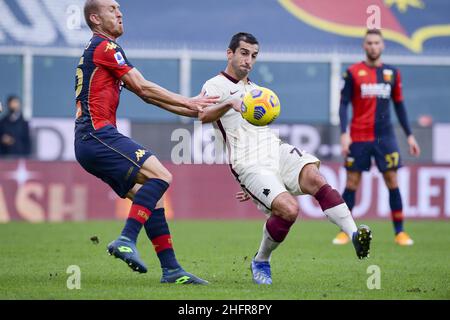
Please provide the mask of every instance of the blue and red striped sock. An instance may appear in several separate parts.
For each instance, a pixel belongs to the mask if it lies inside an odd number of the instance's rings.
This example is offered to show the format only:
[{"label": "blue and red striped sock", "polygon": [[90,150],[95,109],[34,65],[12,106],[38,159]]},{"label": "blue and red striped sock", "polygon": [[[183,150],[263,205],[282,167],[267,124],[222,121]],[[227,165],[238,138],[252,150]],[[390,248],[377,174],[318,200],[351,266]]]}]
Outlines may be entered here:
[{"label": "blue and red striped sock", "polygon": [[151,217],[144,225],[148,238],[152,241],[153,245],[161,264],[161,268],[175,269],[181,267],[176,259],[175,254],[172,245],[172,240],[167,222],[166,220],[164,208],[154,209]]},{"label": "blue and red striped sock", "polygon": [[138,235],[143,225],[150,217],[154,208],[169,186],[168,183],[160,179],[150,179],[139,189],[135,196],[125,225],[122,231],[121,235],[136,243]]},{"label": "blue and red striped sock", "polygon": [[390,204],[392,221],[394,226],[395,234],[397,234],[403,231],[404,231],[403,222],[404,220],[402,208],[402,202],[401,195],[398,187],[394,189],[389,189],[389,202]]}]

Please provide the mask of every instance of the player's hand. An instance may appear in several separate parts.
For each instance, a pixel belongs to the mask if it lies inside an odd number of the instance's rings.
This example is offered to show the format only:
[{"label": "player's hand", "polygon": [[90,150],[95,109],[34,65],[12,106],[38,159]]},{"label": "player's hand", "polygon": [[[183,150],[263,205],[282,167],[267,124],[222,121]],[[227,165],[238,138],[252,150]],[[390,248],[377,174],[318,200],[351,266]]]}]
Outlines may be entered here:
[{"label": "player's hand", "polygon": [[241,109],[242,101],[241,99],[234,99],[230,101],[232,109],[234,109],[236,112],[241,113]]},{"label": "player's hand", "polygon": [[201,92],[200,94],[194,97],[190,98],[186,104],[186,107],[189,109],[200,112],[203,112],[203,108],[209,106],[218,102],[220,97],[218,96],[206,96],[205,92]]},{"label": "player's hand", "polygon": [[4,134],[1,139],[2,144],[7,146],[11,146],[14,145],[15,141],[15,139],[11,136],[7,134]]},{"label": "player's hand", "polygon": [[410,135],[407,140],[409,146],[409,150],[410,154],[417,157],[420,156],[421,151],[419,146],[414,136],[412,135]]},{"label": "player's hand", "polygon": [[352,142],[351,138],[349,134],[350,133],[344,133],[342,134],[341,135],[341,146],[342,154],[343,156],[347,156],[349,153],[350,149],[349,149]]},{"label": "player's hand", "polygon": [[244,202],[250,199],[250,196],[244,191],[240,191],[236,193],[236,199],[240,202]]}]

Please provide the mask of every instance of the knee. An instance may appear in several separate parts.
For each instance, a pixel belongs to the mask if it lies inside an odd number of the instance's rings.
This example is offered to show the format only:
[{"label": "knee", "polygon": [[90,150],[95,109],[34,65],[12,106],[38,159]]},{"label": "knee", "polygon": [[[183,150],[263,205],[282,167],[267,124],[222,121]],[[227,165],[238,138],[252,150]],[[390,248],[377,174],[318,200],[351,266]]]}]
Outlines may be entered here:
[{"label": "knee", "polygon": [[300,175],[300,186],[302,191],[307,194],[314,195],[321,187],[327,183],[324,177],[320,173],[317,167],[313,164],[306,166],[302,171]]},{"label": "knee", "polygon": [[347,177],[346,188],[352,190],[357,190],[357,189],[359,185],[360,180],[359,176],[357,177],[349,176]]},{"label": "knee", "polygon": [[386,180],[386,185],[388,189],[394,189],[398,188],[398,184],[396,180],[392,179],[390,180]]},{"label": "knee", "polygon": [[297,200],[294,198],[287,200],[280,208],[277,208],[275,214],[276,214],[281,217],[285,220],[292,222],[296,221],[297,218],[299,214],[299,206]]},{"label": "knee", "polygon": [[167,170],[161,174],[158,178],[166,182],[170,185],[171,184],[173,179],[173,175]]},{"label": "knee", "polygon": [[297,202],[298,201],[295,201],[289,204],[286,213],[287,211],[287,220],[290,221],[295,221],[297,218],[299,214],[299,206]]},{"label": "knee", "polygon": [[173,177],[171,173],[169,171],[165,170],[154,174],[138,173],[138,175],[135,182],[139,184],[143,185],[148,181],[152,179],[159,179],[164,181],[170,185],[172,182]]},{"label": "knee", "polygon": [[384,178],[386,185],[388,188],[389,189],[393,189],[398,188],[397,177],[395,173],[388,172],[384,174]]},{"label": "knee", "polygon": [[347,180],[346,187],[348,189],[352,190],[356,190],[358,187],[358,183],[356,181],[352,180]]},{"label": "knee", "polygon": [[[317,171],[316,174],[312,175],[309,180],[310,185],[314,188],[316,192],[323,186],[326,184],[327,184],[327,182],[323,176]],[[315,193],[314,191],[313,194]]]}]

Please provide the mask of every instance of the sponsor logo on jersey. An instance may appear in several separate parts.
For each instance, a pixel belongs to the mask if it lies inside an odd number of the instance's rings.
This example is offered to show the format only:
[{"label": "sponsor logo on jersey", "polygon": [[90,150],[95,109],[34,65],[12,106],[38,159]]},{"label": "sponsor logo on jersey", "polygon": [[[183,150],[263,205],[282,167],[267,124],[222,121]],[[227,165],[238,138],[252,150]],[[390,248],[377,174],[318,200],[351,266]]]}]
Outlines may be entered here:
[{"label": "sponsor logo on jersey", "polygon": [[358,72],[358,76],[362,77],[367,75],[367,71],[362,69],[363,70],[359,70]]},{"label": "sponsor logo on jersey", "polygon": [[264,188],[263,193],[266,197],[270,194],[271,190],[269,189],[265,189]]},{"label": "sponsor logo on jersey", "polygon": [[380,98],[389,99],[391,95],[391,85],[389,84],[381,83],[378,83],[374,84],[361,84],[361,97],[364,98],[371,98],[375,97]]},{"label": "sponsor logo on jersey", "polygon": [[109,42],[106,47],[104,52],[106,52],[110,50],[115,50],[117,48],[117,44],[110,42]]},{"label": "sponsor logo on jersey", "polygon": [[137,161],[141,161],[139,160],[146,154],[146,150],[144,150],[140,149],[135,152],[135,153]]}]

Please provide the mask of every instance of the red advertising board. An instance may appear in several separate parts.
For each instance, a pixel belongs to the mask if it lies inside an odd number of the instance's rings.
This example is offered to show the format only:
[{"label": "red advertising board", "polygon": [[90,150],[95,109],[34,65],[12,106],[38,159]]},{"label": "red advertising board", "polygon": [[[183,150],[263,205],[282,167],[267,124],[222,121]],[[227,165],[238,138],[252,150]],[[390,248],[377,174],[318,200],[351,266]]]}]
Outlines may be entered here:
[{"label": "red advertising board", "polygon": [[[0,222],[7,222],[13,220],[24,220],[32,222],[51,221],[79,221],[91,219],[114,219],[126,217],[130,201],[119,199],[109,187],[100,180],[84,171],[77,162],[48,162],[17,160],[1,160],[0,165]],[[165,163],[175,178],[165,198],[166,210],[169,218],[182,219],[233,219],[262,218],[263,214],[258,211],[251,201],[240,203],[233,196],[240,189],[227,165],[176,165]],[[450,166],[424,165],[410,165],[399,170],[399,183],[402,194],[405,217],[421,219],[450,219]],[[388,194],[381,175],[375,169],[364,174],[352,215],[359,218],[384,218],[390,215]],[[345,183],[345,171],[339,163],[325,163],[321,164],[321,171],[331,185],[342,191]],[[300,196],[299,201],[302,219],[317,219],[325,217],[311,196]]]}]

